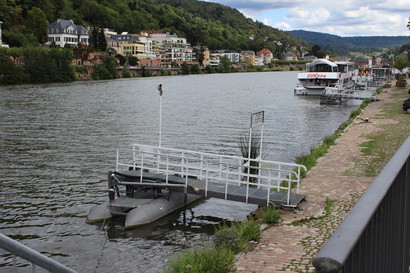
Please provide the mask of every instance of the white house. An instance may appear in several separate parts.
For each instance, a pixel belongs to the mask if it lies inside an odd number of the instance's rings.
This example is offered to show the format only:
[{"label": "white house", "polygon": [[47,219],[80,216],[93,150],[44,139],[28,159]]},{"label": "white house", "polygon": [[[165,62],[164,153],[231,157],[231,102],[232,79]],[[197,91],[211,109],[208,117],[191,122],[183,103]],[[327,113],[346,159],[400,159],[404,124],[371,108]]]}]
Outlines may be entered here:
[{"label": "white house", "polygon": [[0,21],[0,46],[2,46],[2,23],[4,22]]},{"label": "white house", "polygon": [[2,39],[2,23],[4,22],[0,21],[0,47],[9,47],[7,44],[3,44]]},{"label": "white house", "polygon": [[84,27],[80,25],[77,25],[71,20],[58,19],[57,21],[48,25],[48,35],[49,39],[48,44],[54,44],[58,46],[63,47],[67,44],[73,46],[74,46],[80,43],[88,45],[89,39],[88,30]]}]

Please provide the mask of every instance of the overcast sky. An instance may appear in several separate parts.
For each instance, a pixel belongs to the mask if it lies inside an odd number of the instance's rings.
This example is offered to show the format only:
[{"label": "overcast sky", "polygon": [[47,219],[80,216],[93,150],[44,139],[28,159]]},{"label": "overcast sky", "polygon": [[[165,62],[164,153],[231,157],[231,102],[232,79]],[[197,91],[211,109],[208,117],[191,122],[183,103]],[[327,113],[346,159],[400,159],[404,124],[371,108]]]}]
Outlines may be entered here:
[{"label": "overcast sky", "polygon": [[235,8],[242,12],[245,16],[281,30],[305,30],[332,34],[345,37],[348,36],[395,36],[402,35],[409,36],[410,34],[407,24],[410,16],[410,0],[311,0],[307,1],[297,0],[206,0],[204,1],[218,3]]}]

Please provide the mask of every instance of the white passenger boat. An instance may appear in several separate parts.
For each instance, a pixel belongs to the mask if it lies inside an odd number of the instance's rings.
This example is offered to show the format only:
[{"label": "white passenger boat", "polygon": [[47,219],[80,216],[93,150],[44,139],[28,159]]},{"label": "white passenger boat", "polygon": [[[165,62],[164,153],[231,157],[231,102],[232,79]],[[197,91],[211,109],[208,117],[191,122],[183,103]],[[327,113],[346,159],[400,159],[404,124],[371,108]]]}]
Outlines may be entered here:
[{"label": "white passenger boat", "polygon": [[322,95],[326,88],[329,87],[344,89],[354,88],[354,64],[350,62],[333,62],[327,59],[319,59],[307,64],[306,65],[306,71],[297,73],[299,82],[297,86],[294,90],[294,95],[315,95],[319,96]]}]

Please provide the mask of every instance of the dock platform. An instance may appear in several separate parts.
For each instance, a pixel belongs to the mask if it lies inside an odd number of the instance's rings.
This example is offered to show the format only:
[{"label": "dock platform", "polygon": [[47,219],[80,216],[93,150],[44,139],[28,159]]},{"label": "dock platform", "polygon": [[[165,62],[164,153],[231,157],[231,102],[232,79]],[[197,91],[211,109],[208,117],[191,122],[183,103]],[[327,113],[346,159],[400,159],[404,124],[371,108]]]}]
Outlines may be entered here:
[{"label": "dock platform", "polygon": [[267,190],[267,185],[262,184],[259,186],[249,185],[246,181],[242,182],[222,183],[203,180],[193,176],[187,177],[183,177],[176,175],[168,175],[160,173],[137,170],[130,170],[121,172],[113,172],[117,179],[119,184],[128,186],[130,192],[133,188],[148,187],[163,189],[170,189],[173,191],[184,192],[192,194],[200,195],[204,197],[210,197],[227,200],[241,202],[263,206],[270,204],[281,207],[283,206],[296,208],[306,197],[304,194],[292,193],[288,194],[287,192],[271,190]]}]

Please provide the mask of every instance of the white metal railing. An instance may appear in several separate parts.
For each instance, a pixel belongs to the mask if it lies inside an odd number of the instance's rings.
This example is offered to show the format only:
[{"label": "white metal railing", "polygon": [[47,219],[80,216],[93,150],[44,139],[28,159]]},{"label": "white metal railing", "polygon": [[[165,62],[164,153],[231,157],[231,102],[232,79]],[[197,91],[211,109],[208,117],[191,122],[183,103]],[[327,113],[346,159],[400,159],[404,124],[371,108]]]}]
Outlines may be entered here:
[{"label": "white metal railing", "polygon": [[225,185],[225,199],[227,199],[228,191],[228,185],[240,185],[246,187],[246,202],[248,202],[250,187],[256,187],[260,189],[266,189],[267,193],[267,205],[269,202],[269,197],[272,190],[287,192],[287,205],[290,205],[290,195],[293,188],[299,194],[300,172],[301,169],[307,169],[303,165],[292,163],[288,163],[258,159],[250,159],[241,157],[221,155],[178,149],[144,145],[134,144],[132,149],[117,149],[117,159],[116,170],[119,171],[124,168],[128,169],[131,168],[141,170],[140,183],[143,183],[143,171],[146,170],[153,172],[160,173],[165,175],[165,183],[168,183],[169,175],[175,175],[185,178],[185,187],[188,187],[188,177],[194,177],[205,182],[205,196],[207,196],[209,183],[217,183]]}]

